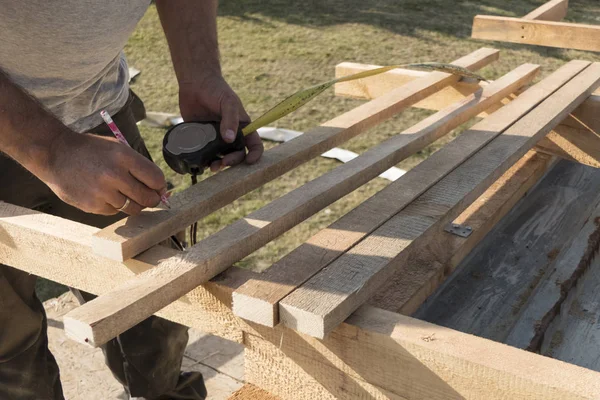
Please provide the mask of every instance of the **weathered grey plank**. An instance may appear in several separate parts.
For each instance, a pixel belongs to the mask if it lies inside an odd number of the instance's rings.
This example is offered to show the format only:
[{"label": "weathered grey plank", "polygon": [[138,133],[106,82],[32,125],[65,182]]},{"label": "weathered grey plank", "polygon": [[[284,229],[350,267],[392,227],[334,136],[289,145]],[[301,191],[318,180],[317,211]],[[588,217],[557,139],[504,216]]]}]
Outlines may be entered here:
[{"label": "weathered grey plank", "polygon": [[521,311],[532,293],[563,247],[568,246],[582,226],[600,195],[600,171],[592,168],[562,161],[542,180],[538,186],[513,209],[463,262],[456,271],[423,305],[414,315],[418,318],[484,337],[503,342],[518,319]]},{"label": "weathered grey plank", "polygon": [[[587,267],[585,274],[579,279],[575,290],[571,291],[567,301],[563,304],[560,315],[548,329],[541,347],[542,354],[590,369],[600,371],[600,259],[595,257]],[[598,243],[596,238],[596,248]]]},{"label": "weathered grey plank", "polygon": [[547,272],[521,312],[518,320],[514,325],[505,342],[514,346],[538,352],[543,341],[548,339],[548,326],[555,320],[560,318],[560,311],[568,295],[573,291],[595,256],[600,242],[600,229],[599,225],[600,211],[600,205],[597,205],[590,215],[584,226],[577,234],[568,248],[563,249]]}]

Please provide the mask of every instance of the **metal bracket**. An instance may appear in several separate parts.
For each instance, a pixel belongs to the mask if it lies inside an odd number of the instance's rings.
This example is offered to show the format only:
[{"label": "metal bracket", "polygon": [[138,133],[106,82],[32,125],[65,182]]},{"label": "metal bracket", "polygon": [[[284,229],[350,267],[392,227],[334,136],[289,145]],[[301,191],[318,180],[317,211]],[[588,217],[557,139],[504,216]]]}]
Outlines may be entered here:
[{"label": "metal bracket", "polygon": [[463,225],[451,223],[443,229],[447,232],[464,238],[465,238],[469,237],[473,231],[472,227],[470,226]]}]

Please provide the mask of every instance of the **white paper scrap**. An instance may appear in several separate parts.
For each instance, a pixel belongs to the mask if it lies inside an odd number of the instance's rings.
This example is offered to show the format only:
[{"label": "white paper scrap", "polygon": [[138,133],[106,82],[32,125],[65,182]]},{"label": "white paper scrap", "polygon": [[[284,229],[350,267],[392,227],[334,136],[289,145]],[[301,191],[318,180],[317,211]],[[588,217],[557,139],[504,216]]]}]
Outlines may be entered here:
[{"label": "white paper scrap", "polygon": [[[286,142],[295,138],[303,134],[302,132],[279,128],[268,127],[258,128],[259,136],[264,139],[279,142]],[[332,159],[336,159],[344,163],[346,163],[358,156],[358,154],[351,151],[339,148],[334,148],[322,154],[323,157]],[[392,181],[396,180],[406,173],[406,171],[396,167],[393,167],[378,175],[382,178]]]}]

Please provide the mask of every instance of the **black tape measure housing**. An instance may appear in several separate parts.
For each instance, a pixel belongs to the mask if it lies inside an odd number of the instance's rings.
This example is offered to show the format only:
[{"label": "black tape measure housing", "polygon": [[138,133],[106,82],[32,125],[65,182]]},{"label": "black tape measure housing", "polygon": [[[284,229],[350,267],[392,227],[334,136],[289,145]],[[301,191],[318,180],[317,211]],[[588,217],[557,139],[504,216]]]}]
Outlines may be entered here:
[{"label": "black tape measure housing", "polygon": [[222,158],[226,154],[237,151],[241,151],[245,149],[245,145],[244,136],[240,128],[237,133],[236,140],[232,143],[228,143],[224,141],[220,133],[220,122],[183,122],[172,127],[167,131],[163,140],[163,156],[168,165],[176,172],[180,174],[190,174],[194,175],[203,173],[204,169],[210,167],[211,163]]}]

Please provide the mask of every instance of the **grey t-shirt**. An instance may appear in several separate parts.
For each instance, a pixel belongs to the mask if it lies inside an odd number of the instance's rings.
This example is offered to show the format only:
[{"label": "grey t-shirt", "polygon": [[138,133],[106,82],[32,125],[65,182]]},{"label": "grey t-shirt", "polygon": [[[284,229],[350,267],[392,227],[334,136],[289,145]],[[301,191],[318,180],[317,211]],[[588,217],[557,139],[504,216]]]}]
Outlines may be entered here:
[{"label": "grey t-shirt", "polygon": [[128,70],[122,51],[130,35],[148,7],[151,0],[0,0],[0,68],[17,84],[25,89],[68,126],[80,133],[102,123],[98,111],[105,109],[112,114],[119,110],[125,103],[128,97]]}]

